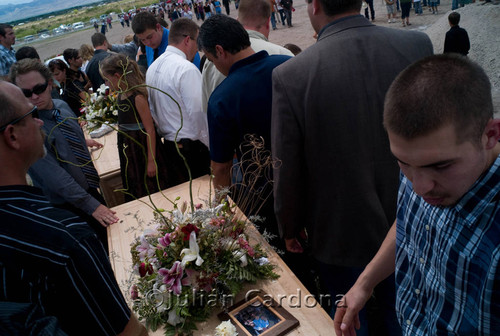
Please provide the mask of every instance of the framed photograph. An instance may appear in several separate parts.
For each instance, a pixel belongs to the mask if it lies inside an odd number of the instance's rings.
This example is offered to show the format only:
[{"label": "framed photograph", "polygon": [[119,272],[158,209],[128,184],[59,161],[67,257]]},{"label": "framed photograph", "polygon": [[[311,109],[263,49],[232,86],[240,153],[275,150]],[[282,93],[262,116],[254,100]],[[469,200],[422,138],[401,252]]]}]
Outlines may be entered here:
[{"label": "framed photograph", "polygon": [[279,336],[286,335],[292,329],[299,325],[299,321],[292,316],[286,309],[280,306],[273,300],[265,296],[261,291],[260,295],[256,295],[248,300],[244,300],[237,303],[218,315],[219,319],[224,321],[229,319],[235,325],[239,336],[255,336],[259,335],[268,336]]}]

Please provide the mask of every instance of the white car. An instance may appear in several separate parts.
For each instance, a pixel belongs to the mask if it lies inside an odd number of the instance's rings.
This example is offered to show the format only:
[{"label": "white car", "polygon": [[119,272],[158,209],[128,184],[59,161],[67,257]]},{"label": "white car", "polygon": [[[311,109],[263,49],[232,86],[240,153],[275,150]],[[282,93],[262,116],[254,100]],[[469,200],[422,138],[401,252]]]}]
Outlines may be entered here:
[{"label": "white car", "polygon": [[82,22],[75,22],[77,23],[73,23],[72,28],[75,30],[84,28],[84,23]]},{"label": "white car", "polygon": [[40,39],[46,39],[50,37],[50,35],[46,34],[41,34],[40,37]]}]

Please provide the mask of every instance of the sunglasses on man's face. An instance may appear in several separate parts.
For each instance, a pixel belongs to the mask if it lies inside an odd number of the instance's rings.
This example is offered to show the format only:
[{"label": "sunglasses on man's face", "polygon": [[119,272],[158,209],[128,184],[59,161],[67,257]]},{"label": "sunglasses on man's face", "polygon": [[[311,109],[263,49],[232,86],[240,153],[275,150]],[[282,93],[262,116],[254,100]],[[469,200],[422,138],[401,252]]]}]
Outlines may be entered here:
[{"label": "sunglasses on man's face", "polygon": [[37,105],[36,107],[35,105],[30,111],[20,117],[15,119],[0,127],[0,132],[3,132],[9,125],[13,125],[19,122],[29,115],[31,114],[33,118],[39,118]]},{"label": "sunglasses on man's face", "polygon": [[33,87],[34,88],[30,90],[28,89],[22,89],[23,94],[28,98],[32,97],[33,94],[39,95],[43,93],[47,89],[48,83],[48,82],[43,83],[45,84],[38,84]]}]

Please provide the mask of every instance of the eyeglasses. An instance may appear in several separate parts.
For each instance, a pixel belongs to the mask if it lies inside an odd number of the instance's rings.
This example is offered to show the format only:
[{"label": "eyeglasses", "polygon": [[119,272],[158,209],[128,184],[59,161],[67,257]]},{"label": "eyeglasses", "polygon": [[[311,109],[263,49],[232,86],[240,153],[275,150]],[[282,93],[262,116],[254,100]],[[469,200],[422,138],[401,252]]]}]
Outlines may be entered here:
[{"label": "eyeglasses", "polygon": [[34,106],[30,111],[18,118],[17,118],[10,122],[0,127],[0,132],[3,132],[9,125],[13,125],[19,122],[29,115],[31,114],[33,118],[37,118],[39,117],[38,113],[38,109],[37,106]]},{"label": "eyeglasses", "polygon": [[22,89],[23,94],[28,98],[32,97],[33,94],[39,95],[47,90],[48,82],[43,83],[45,84],[38,84],[33,87],[34,88],[30,90],[28,89]]}]

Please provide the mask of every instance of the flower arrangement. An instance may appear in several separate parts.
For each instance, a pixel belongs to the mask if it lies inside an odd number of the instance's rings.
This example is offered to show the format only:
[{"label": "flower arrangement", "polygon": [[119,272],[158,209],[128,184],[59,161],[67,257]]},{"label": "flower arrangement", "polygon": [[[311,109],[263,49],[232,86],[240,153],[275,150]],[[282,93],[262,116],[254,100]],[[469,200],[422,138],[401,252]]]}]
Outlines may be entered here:
[{"label": "flower arrangement", "polygon": [[225,306],[242,288],[245,282],[254,282],[259,279],[275,279],[279,276],[273,271],[274,265],[269,263],[261,246],[250,244],[245,229],[247,222],[237,218],[236,214],[226,201],[216,206],[203,208],[200,204],[186,212],[187,205],[179,209],[176,205],[169,216],[164,216],[161,210],[155,213],[155,229],[144,232],[133,244],[131,250],[136,280],[131,288],[131,297],[133,301],[133,308],[150,329],[155,330],[162,325],[165,329],[166,335],[190,335],[196,328],[195,323],[206,320],[216,305]]},{"label": "flower arrangement", "polygon": [[[172,200],[173,210],[167,211],[157,208],[150,197],[154,220],[147,224],[147,228],[132,244],[131,249],[133,272],[129,285],[133,309],[148,329],[155,330],[163,326],[166,335],[191,335],[196,328],[196,323],[207,320],[216,306],[228,306],[232,304],[232,299],[242,289],[244,284],[262,279],[277,279],[278,275],[274,271],[275,266],[270,263],[264,250],[259,244],[251,244],[246,229],[249,221],[241,218],[225,197],[230,190],[225,190],[222,195],[217,195],[217,199],[224,199],[215,205],[209,201],[205,207],[200,204],[194,205],[192,191],[192,179],[190,178],[189,187],[190,201],[189,211],[186,202],[181,208]],[[117,98],[116,94],[111,94],[106,86],[102,85],[94,94],[88,96],[82,110],[90,132],[107,122],[116,122],[118,113],[116,110]],[[217,335],[236,335],[237,333],[226,323],[216,329]],[[190,175],[190,170],[184,156],[178,151],[188,170]],[[255,222],[258,218],[252,217],[248,219]],[[182,112],[179,104],[179,112],[182,117]]]},{"label": "flower arrangement", "polygon": [[87,94],[85,100],[82,104],[82,108],[80,110],[82,113],[82,119],[87,122],[87,126],[90,132],[91,131],[98,129],[105,123],[117,123],[118,119],[118,111],[116,107],[117,97],[117,93],[110,93],[110,89],[103,83],[97,90],[97,91],[91,94]]}]

